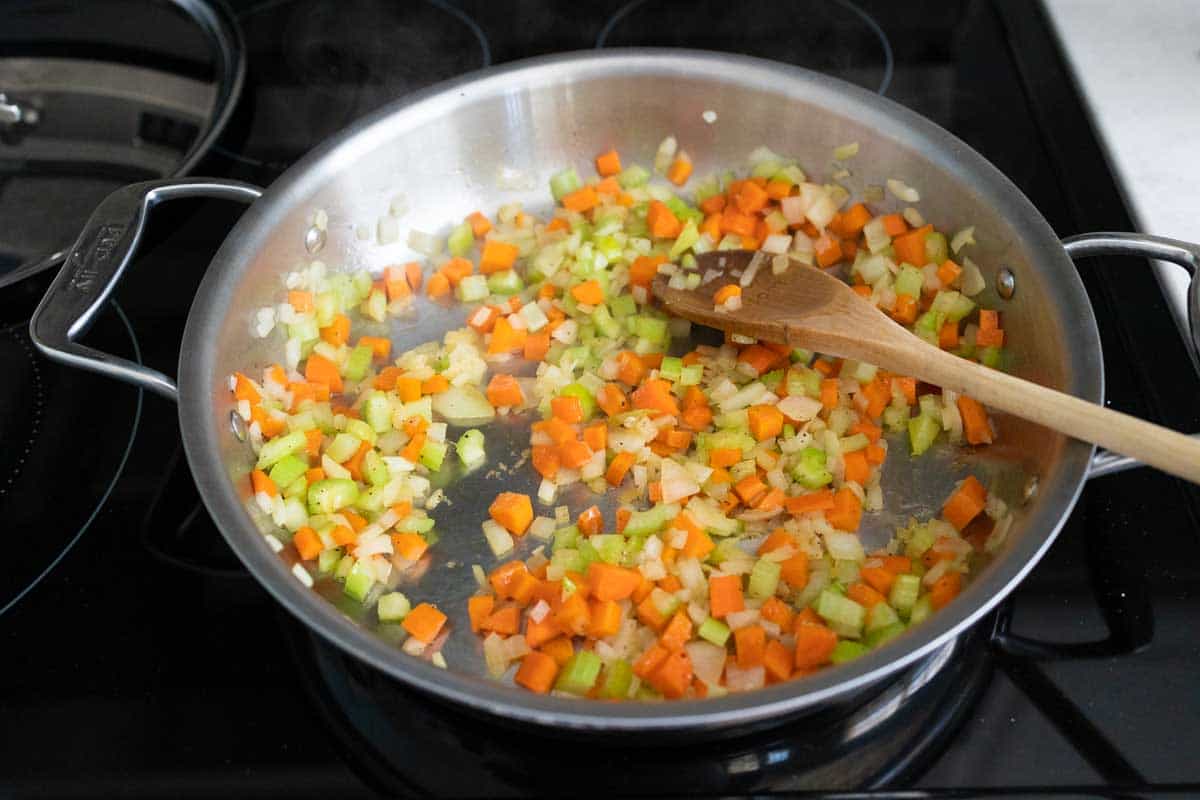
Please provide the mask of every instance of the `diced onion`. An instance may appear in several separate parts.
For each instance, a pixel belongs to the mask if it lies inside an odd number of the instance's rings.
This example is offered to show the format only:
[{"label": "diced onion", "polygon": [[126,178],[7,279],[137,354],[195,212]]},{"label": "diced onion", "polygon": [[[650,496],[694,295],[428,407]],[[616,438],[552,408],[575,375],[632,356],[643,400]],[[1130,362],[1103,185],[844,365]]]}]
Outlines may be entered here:
[{"label": "diced onion", "polygon": [[859,142],[853,142],[836,147],[833,152],[833,159],[836,161],[845,161],[857,155],[859,151]]},{"label": "diced onion", "polygon": [[891,193],[904,202],[914,203],[920,201],[920,193],[914,188],[897,179],[889,178],[886,182],[886,186]]},{"label": "diced onion", "polygon": [[953,253],[957,254],[964,246],[977,244],[974,238],[974,226],[969,226],[955,233],[950,242],[950,247]]}]

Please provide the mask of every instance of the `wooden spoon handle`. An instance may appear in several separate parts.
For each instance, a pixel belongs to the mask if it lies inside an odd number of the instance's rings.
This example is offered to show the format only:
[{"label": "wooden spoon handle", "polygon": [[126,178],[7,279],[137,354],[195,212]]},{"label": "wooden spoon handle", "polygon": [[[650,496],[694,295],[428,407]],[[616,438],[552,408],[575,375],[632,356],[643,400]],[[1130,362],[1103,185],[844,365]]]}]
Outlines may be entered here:
[{"label": "wooden spoon handle", "polygon": [[966,394],[984,404],[1134,458],[1194,483],[1200,483],[1200,441],[1166,428],[1010,375],[958,357],[917,340],[919,346],[905,347],[895,357],[896,366],[929,382],[954,391]]}]

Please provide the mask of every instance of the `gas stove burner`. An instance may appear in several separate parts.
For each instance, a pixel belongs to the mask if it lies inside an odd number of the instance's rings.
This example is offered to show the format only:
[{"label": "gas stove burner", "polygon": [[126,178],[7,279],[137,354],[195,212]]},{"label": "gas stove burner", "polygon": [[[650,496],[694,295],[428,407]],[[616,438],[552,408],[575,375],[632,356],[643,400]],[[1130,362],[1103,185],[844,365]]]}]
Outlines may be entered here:
[{"label": "gas stove burner", "polygon": [[776,60],[842,78],[885,95],[891,84],[894,68],[893,52],[887,36],[874,18],[849,0],[807,0],[793,4],[783,13],[760,13],[737,4],[708,0],[698,3],[679,0],[633,0],[619,9],[607,22],[597,38],[596,47],[647,46],[696,48],[737,53]]},{"label": "gas stove burner", "polygon": [[[120,475],[133,442],[141,411],[141,392],[92,374],[54,364],[37,354],[27,334],[28,320],[12,321],[5,312],[10,300],[6,298],[5,309],[0,309],[0,370],[6,377],[0,384],[0,516],[11,539],[0,573],[0,616],[36,586],[69,552],[99,512]],[[141,361],[132,326],[115,302],[109,311],[100,315],[89,337],[102,349]]]},{"label": "gas stove burner", "polygon": [[268,0],[242,8],[237,14],[248,44],[250,81],[254,95],[246,110],[244,142],[235,143],[236,136],[227,136],[218,151],[238,163],[279,172],[318,143],[360,117],[416,89],[491,64],[490,43],[479,26],[461,10],[438,0],[394,4],[383,0]]},{"label": "gas stove burner", "polygon": [[883,687],[846,703],[715,739],[681,738],[668,733],[637,736],[638,747],[629,748],[629,736],[587,735],[530,727],[470,712],[421,695],[338,650],[288,617],[285,629],[299,667],[297,671],[324,722],[339,740],[340,750],[365,781],[384,796],[554,796],[585,779],[585,794],[628,796],[686,796],[867,788],[906,785],[938,756],[968,716],[993,674],[987,650],[974,631],[937,651]]}]

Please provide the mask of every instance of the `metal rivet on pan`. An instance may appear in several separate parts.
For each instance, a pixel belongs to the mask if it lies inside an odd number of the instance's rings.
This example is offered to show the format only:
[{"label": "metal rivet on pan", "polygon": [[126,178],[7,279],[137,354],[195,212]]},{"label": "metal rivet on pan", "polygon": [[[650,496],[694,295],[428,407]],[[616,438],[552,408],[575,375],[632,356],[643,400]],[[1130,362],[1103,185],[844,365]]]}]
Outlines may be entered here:
[{"label": "metal rivet on pan", "polygon": [[233,435],[240,441],[244,442],[246,438],[247,433],[245,421],[238,412],[235,410],[230,412],[230,424]]},{"label": "metal rivet on pan", "polygon": [[997,291],[1001,298],[1007,300],[1012,298],[1015,292],[1015,277],[1011,270],[1006,267],[1001,267],[997,274],[996,283]]},{"label": "metal rivet on pan", "polygon": [[1022,503],[1029,503],[1037,494],[1039,483],[1037,475],[1030,475],[1022,488]]},{"label": "metal rivet on pan", "polygon": [[304,241],[306,250],[310,254],[314,255],[320,252],[324,245],[326,240],[325,231],[314,225],[307,230]]}]

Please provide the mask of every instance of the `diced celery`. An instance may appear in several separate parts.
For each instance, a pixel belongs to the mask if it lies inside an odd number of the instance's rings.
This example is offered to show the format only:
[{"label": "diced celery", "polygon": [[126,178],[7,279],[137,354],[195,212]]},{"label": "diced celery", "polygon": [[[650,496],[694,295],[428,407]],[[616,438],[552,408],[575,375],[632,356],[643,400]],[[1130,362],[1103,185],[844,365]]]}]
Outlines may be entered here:
[{"label": "diced celery", "polygon": [[307,500],[309,513],[318,513],[331,514],[353,503],[358,499],[359,491],[357,486],[353,480],[347,479],[330,478],[313,483],[308,490]]},{"label": "diced celery", "polygon": [[1000,347],[992,346],[988,346],[981,349],[978,354],[980,363],[991,368],[1000,368],[1001,360],[1002,351]]},{"label": "diced celery", "polygon": [[612,313],[616,318],[621,319],[636,314],[637,308],[636,302],[632,296],[628,294],[623,294],[610,299],[609,303],[609,307]]},{"label": "diced celery", "polygon": [[949,252],[947,240],[943,234],[936,232],[926,234],[925,241],[926,263],[931,263],[940,265],[949,258]]},{"label": "diced celery", "polygon": [[747,594],[752,598],[764,600],[773,596],[777,587],[781,571],[781,563],[766,559],[759,559],[754,565],[749,577],[747,589]]},{"label": "diced celery", "polygon": [[335,569],[334,576],[338,581],[344,581],[356,564],[356,560],[352,557],[346,556],[338,561]]},{"label": "diced celery", "polygon": [[708,501],[693,498],[688,504],[689,514],[697,524],[701,526],[709,533],[720,536],[732,536],[740,532],[743,528],[743,524],[740,520],[732,519],[724,515],[716,505]]},{"label": "diced celery", "polygon": [[889,406],[884,410],[883,417],[883,421],[888,430],[893,433],[904,431],[907,426],[909,418],[909,413],[908,409],[895,406]]},{"label": "diced celery", "polygon": [[792,363],[800,364],[806,366],[811,362],[814,355],[812,351],[801,348],[794,348],[790,354],[790,359]]},{"label": "diced celery", "polygon": [[680,376],[678,381],[681,386],[690,386],[699,385],[703,377],[703,367],[700,363],[682,367]]},{"label": "diced celery", "polygon": [[308,468],[308,463],[294,455],[288,455],[275,463],[268,473],[271,480],[280,488],[287,487],[305,474]]},{"label": "diced celery", "polygon": [[329,292],[321,292],[316,295],[314,299],[314,307],[316,322],[319,327],[326,327],[331,324],[338,311],[337,299],[333,293]]},{"label": "diced celery", "polygon": [[817,371],[801,365],[788,370],[786,386],[789,395],[800,395],[819,398],[820,394],[820,385],[822,377]]},{"label": "diced celery", "polygon": [[362,444],[362,440],[348,433],[338,433],[327,447],[325,454],[335,462],[342,463],[351,458],[357,451]]},{"label": "diced celery", "polygon": [[361,603],[365,598],[376,581],[370,569],[361,563],[356,562],[345,579],[344,591],[346,595]]},{"label": "diced celery", "polygon": [[362,473],[369,483],[375,486],[385,486],[391,478],[389,469],[377,450],[372,449],[365,453],[362,463]]},{"label": "diced celery", "polygon": [[830,627],[841,635],[857,639],[861,633],[866,614],[864,607],[856,602],[827,588],[819,596],[816,609],[817,613],[829,623]]},{"label": "diced celery", "polygon": [[931,305],[930,311],[944,314],[946,319],[952,322],[958,322],[969,314],[976,307],[974,302],[956,291],[939,291]]},{"label": "diced celery", "polygon": [[385,293],[379,290],[372,290],[360,307],[361,312],[369,318],[377,322],[382,322],[386,318],[387,300]]},{"label": "diced celery", "polygon": [[621,325],[619,321],[614,318],[605,304],[599,304],[591,316],[592,321],[600,334],[608,338],[615,338],[619,336],[621,332]]},{"label": "diced celery", "polygon": [[905,555],[912,559],[920,559],[933,544],[936,538],[936,534],[928,523],[913,528],[906,545]]},{"label": "diced celery", "polygon": [[635,318],[633,333],[637,336],[658,344],[666,344],[669,340],[669,328],[666,320],[643,315]]},{"label": "diced celery", "polygon": [[926,594],[918,599],[909,615],[909,620],[910,624],[918,624],[930,616],[933,611],[930,595]]},{"label": "diced celery", "polygon": [[[865,636],[864,641],[867,646],[873,648],[883,645],[888,641],[905,632],[906,626],[901,622],[896,622],[869,632]],[[880,603],[876,606],[885,604]]]},{"label": "diced celery", "polygon": [[256,465],[258,469],[267,469],[285,457],[304,449],[307,443],[307,439],[303,431],[295,431],[264,443],[259,453],[259,457]]},{"label": "diced celery", "polygon": [[391,415],[391,406],[386,395],[381,391],[373,390],[365,398],[362,407],[362,413],[364,421],[377,433],[384,433],[392,430]]},{"label": "diced celery", "polygon": [[656,587],[651,590],[649,597],[651,603],[661,616],[668,617],[675,613],[679,608],[681,604],[680,598],[671,593],[667,592],[660,588]]},{"label": "diced celery", "polygon": [[463,302],[477,302],[487,297],[489,293],[488,278],[483,275],[476,274],[464,277],[460,282],[457,288],[458,299]]},{"label": "diced celery", "polygon": [[682,359],[677,357],[672,357],[668,356],[663,358],[659,370],[662,377],[672,381],[677,381],[681,377],[682,369]]},{"label": "diced celery", "polygon": [[679,235],[673,244],[669,252],[668,257],[672,261],[677,260],[681,255],[698,242],[700,235],[695,218],[688,218]]},{"label": "diced celery", "polygon": [[297,339],[302,342],[307,342],[316,341],[319,337],[319,331],[315,316],[311,315],[305,315],[295,322],[287,326],[288,333],[288,337]]},{"label": "diced celery", "polygon": [[555,201],[561,201],[562,197],[581,188],[581,182],[577,173],[574,167],[570,167],[555,174],[550,178],[550,188]]},{"label": "diced celery", "polygon": [[896,612],[889,603],[878,602],[869,610],[865,627],[865,632],[869,634],[880,629],[896,623],[900,621]]},{"label": "diced celery", "polygon": [[590,539],[581,539],[577,545],[577,549],[580,560],[580,568],[576,571],[584,572],[591,563],[602,560],[596,548]]},{"label": "diced celery", "polygon": [[487,276],[487,287],[492,293],[500,295],[510,295],[521,291],[524,287],[524,283],[515,270],[504,270]]},{"label": "diced celery", "polygon": [[374,354],[373,348],[368,345],[359,345],[352,350],[342,369],[343,376],[352,381],[361,381],[370,365]]},{"label": "diced celery", "polygon": [[448,447],[445,442],[440,442],[426,441],[421,450],[419,458],[421,464],[431,471],[436,472],[440,470],[444,460]]},{"label": "diced celery", "polygon": [[[552,552],[556,553],[561,550],[575,548],[580,538],[580,532],[577,526],[571,525],[555,530],[553,538]],[[627,530],[625,535],[629,535]]]},{"label": "diced celery", "polygon": [[327,574],[336,569],[342,558],[342,552],[340,548],[331,548],[321,552],[318,557],[318,572],[322,574]]},{"label": "diced celery", "polygon": [[894,287],[896,294],[906,294],[915,299],[920,298],[924,280],[923,272],[914,266],[905,264],[896,277]]},{"label": "diced celery", "polygon": [[[831,571],[831,579],[842,585],[848,585],[859,581],[862,556],[861,544],[858,544],[860,559],[834,559]],[[836,534],[842,534],[840,531],[834,531],[827,534],[827,547],[829,547],[829,540]],[[843,534],[855,540],[858,538],[853,534]]]},{"label": "diced celery", "polygon": [[839,664],[854,660],[867,653],[869,649],[866,645],[859,642],[842,640],[838,642],[830,656],[830,661],[834,664]]},{"label": "diced celery", "polygon": [[475,428],[463,433],[456,443],[457,454],[464,467],[470,469],[482,463],[485,459],[484,443],[485,439],[484,434]]},{"label": "diced celery", "polygon": [[427,516],[421,516],[422,512],[414,512],[396,525],[398,531],[405,532],[412,532],[422,534],[429,534],[432,530],[435,524],[435,520]]},{"label": "diced celery", "polygon": [[627,190],[639,187],[647,183],[650,177],[650,172],[640,165],[632,164],[626,168],[617,176],[618,182],[622,188]]},{"label": "diced celery", "polygon": [[817,489],[830,483],[834,477],[827,467],[826,453],[822,450],[812,447],[808,447],[800,452],[799,459],[792,471],[792,478],[808,489]]},{"label": "diced celery", "polygon": [[308,483],[306,478],[303,475],[296,479],[282,489],[282,493],[285,498],[305,498],[306,496]]},{"label": "diced celery", "polygon": [[633,676],[632,665],[626,659],[617,659],[609,663],[605,671],[605,679],[600,694],[607,699],[625,699],[628,695]]},{"label": "diced celery", "polygon": [[591,689],[600,673],[602,663],[599,657],[591,651],[581,650],[572,655],[570,659],[564,664],[555,684],[555,689],[582,696]]},{"label": "diced celery", "polygon": [[362,420],[350,418],[345,421],[345,432],[354,436],[363,441],[373,445],[377,437],[372,427]]},{"label": "diced celery", "polygon": [[401,592],[391,592],[380,596],[377,605],[378,618],[382,622],[399,622],[407,616],[411,609],[411,604],[408,598]]},{"label": "diced celery", "polygon": [[890,590],[888,602],[903,618],[909,616],[917,600],[920,588],[920,580],[917,576],[905,574],[897,577]]},{"label": "diced celery", "polygon": [[452,256],[459,257],[466,255],[472,248],[474,244],[474,234],[470,223],[465,222],[452,229],[447,241],[447,248]]},{"label": "diced celery", "polygon": [[945,315],[940,312],[930,310],[919,316],[914,325],[914,331],[916,335],[931,344],[936,346],[938,342],[938,335],[941,327],[945,320]]},{"label": "diced celery", "polygon": [[665,528],[680,512],[680,507],[675,504],[659,504],[647,510],[633,512],[630,517],[623,532],[626,537],[654,533]]},{"label": "diced celery", "polygon": [[700,625],[697,631],[698,636],[718,646],[723,647],[731,634],[729,627],[724,623],[714,618],[709,617]]},{"label": "diced celery", "polygon": [[911,449],[913,455],[918,456],[925,452],[933,443],[941,429],[940,421],[926,414],[922,414],[911,418],[908,422],[908,429]]},{"label": "diced celery", "polygon": [[618,563],[621,558],[625,542],[624,537],[620,534],[603,534],[593,536],[590,541],[602,561],[612,564]]},{"label": "diced celery", "polygon": [[750,452],[756,445],[756,441],[744,430],[724,430],[713,433],[703,433],[698,436],[698,448],[708,451],[719,449],[731,449],[735,448],[741,450],[744,457],[748,456]]},{"label": "diced celery", "polygon": [[866,434],[860,433],[848,437],[842,438],[840,444],[843,453],[847,453],[852,452],[866,448],[870,444],[870,440]]},{"label": "diced celery", "polygon": [[560,395],[566,397],[573,397],[579,399],[583,412],[583,417],[584,421],[590,420],[595,411],[596,406],[596,402],[591,392],[584,386],[580,383],[576,382],[563,387],[560,391]]},{"label": "diced celery", "polygon": [[784,374],[783,370],[774,370],[761,376],[760,380],[770,391],[775,392],[782,381]]},{"label": "diced celery", "polygon": [[373,283],[373,277],[368,270],[361,270],[354,273],[350,276],[351,285],[359,299],[365,298],[372,291]]}]

